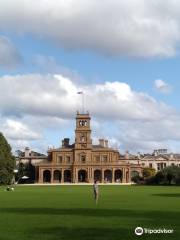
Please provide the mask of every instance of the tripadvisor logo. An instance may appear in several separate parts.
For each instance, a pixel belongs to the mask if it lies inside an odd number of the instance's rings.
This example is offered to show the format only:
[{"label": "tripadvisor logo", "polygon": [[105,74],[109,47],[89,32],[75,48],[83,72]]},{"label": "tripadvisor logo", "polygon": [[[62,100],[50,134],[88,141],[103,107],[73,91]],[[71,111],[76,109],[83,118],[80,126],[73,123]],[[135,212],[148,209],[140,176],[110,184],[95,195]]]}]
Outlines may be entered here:
[{"label": "tripadvisor logo", "polygon": [[142,227],[136,227],[135,230],[135,234],[138,235],[142,235],[143,233],[144,232]]},{"label": "tripadvisor logo", "polygon": [[172,229],[164,229],[166,228],[153,229],[138,227],[136,227],[135,230],[135,234],[139,236],[143,234],[171,234],[175,231]]}]

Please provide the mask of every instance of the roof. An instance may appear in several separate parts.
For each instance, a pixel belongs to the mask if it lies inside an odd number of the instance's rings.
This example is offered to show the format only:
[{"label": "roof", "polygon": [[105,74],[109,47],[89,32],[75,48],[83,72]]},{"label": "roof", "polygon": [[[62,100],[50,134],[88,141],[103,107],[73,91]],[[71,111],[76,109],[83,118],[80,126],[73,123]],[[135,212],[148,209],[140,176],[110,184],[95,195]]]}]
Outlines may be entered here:
[{"label": "roof", "polygon": [[52,163],[47,159],[45,159],[40,162],[33,164],[35,165],[39,165],[37,166],[41,165],[44,165]]},{"label": "roof", "polygon": [[15,152],[19,153],[17,155],[17,157],[24,158],[39,158],[46,157],[46,155],[38,152],[32,151],[29,152],[29,156],[25,157],[25,152],[23,151],[18,150]]},{"label": "roof", "polygon": [[[48,152],[57,151],[66,151],[73,150],[75,148],[75,144],[73,144],[65,147],[53,148],[48,150]],[[92,152],[93,150],[97,151],[95,150],[99,151],[97,150],[109,151],[113,151],[117,152],[118,150],[112,148],[99,145],[92,145]],[[85,150],[87,149],[82,149]]]},{"label": "roof", "polygon": [[24,157],[26,156],[22,157],[16,157],[16,160],[23,159],[47,159],[47,158],[46,154],[45,156],[32,156]]},{"label": "roof", "polygon": [[180,154],[175,154],[169,153],[171,154],[157,154],[159,155],[151,154],[147,154],[141,155],[139,159],[142,160],[157,160],[163,158],[161,159],[170,160],[180,160]]}]

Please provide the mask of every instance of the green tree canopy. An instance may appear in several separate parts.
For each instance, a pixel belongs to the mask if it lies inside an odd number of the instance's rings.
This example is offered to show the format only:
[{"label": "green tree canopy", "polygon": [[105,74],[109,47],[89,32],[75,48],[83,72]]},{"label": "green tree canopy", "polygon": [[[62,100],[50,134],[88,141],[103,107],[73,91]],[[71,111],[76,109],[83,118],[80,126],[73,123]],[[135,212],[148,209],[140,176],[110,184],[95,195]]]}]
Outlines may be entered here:
[{"label": "green tree canopy", "polygon": [[10,184],[12,180],[13,176],[13,172],[15,164],[15,161],[13,156],[11,152],[11,148],[6,139],[0,131],[0,184]]},{"label": "green tree canopy", "polygon": [[155,169],[153,168],[151,168],[147,167],[143,169],[143,177],[146,178],[154,176],[156,173]]},{"label": "green tree canopy", "polygon": [[171,166],[164,168],[162,171],[162,173],[164,177],[165,182],[169,184],[179,184],[180,180],[180,167],[176,166]]},{"label": "green tree canopy", "polygon": [[178,166],[169,166],[158,172],[157,171],[156,175],[148,178],[146,178],[146,184],[155,184],[176,185],[180,185],[180,167]]}]

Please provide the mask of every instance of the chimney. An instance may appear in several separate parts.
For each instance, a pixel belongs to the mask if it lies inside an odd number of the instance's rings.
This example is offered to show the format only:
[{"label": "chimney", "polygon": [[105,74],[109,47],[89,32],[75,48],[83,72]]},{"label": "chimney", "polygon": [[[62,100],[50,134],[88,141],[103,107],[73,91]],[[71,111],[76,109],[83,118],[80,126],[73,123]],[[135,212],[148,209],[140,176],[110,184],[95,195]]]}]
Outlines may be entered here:
[{"label": "chimney", "polygon": [[105,147],[108,148],[108,140],[105,140],[104,143],[105,143]]},{"label": "chimney", "polygon": [[125,155],[125,159],[128,160],[129,160],[129,151],[126,151]]},{"label": "chimney", "polygon": [[137,154],[137,158],[140,159],[141,159],[141,153],[139,151]]},{"label": "chimney", "polygon": [[70,139],[68,138],[64,138],[63,142],[64,140],[64,147],[69,147],[69,143]]},{"label": "chimney", "polygon": [[154,156],[158,156],[158,150],[154,150]]},{"label": "chimney", "polygon": [[25,147],[25,157],[30,157],[30,151],[29,147]]},{"label": "chimney", "polygon": [[99,139],[99,145],[102,147],[104,147],[104,139]]},{"label": "chimney", "polygon": [[170,160],[173,160],[174,158],[174,154],[172,152],[170,155]]}]

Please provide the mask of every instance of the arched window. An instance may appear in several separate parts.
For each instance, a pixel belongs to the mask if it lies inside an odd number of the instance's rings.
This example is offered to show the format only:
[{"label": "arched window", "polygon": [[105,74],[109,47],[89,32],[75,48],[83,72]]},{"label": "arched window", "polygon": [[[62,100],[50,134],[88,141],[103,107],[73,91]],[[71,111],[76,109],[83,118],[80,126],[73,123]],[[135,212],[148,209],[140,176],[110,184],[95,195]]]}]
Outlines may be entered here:
[{"label": "arched window", "polygon": [[64,182],[71,182],[71,171],[69,170],[65,170],[64,173]]},{"label": "arched window", "polygon": [[102,179],[102,171],[100,170],[95,170],[94,173],[94,180],[96,181],[100,181],[101,183]]},{"label": "arched window", "polygon": [[47,183],[51,182],[51,174],[50,170],[44,170],[43,173],[43,182]]},{"label": "arched window", "polygon": [[78,173],[78,182],[87,182],[87,171],[85,170],[79,170]]}]

